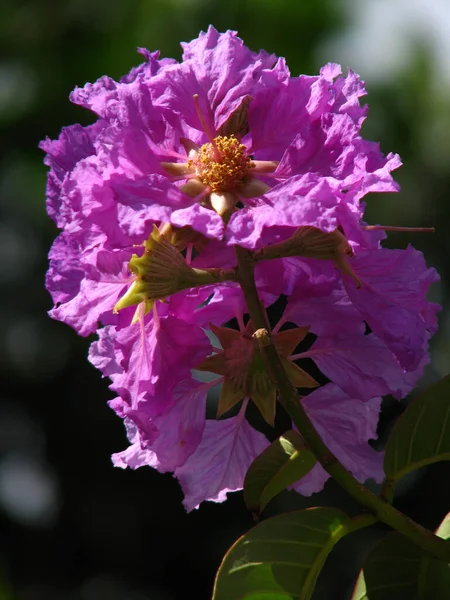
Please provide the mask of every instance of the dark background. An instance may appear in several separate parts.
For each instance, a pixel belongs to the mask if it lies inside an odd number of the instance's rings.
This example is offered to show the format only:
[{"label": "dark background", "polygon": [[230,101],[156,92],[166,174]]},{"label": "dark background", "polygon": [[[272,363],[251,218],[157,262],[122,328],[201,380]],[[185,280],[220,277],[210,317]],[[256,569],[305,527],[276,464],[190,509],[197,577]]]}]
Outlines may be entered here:
[{"label": "dark background", "polygon": [[[226,549],[253,524],[238,492],[223,504],[204,503],[199,510],[185,514],[179,484],[169,475],[160,475],[150,469],[123,471],[112,467],[110,455],[127,447],[123,424],[105,404],[113,395],[86,358],[89,340],[79,338],[70,328],[47,317],[52,302],[44,287],[48,250],[58,231],[45,213],[45,169],[38,142],[47,135],[57,137],[62,125],[93,122],[93,116],[67,100],[72,88],[107,74],[117,79],[142,60],[135,48],[161,49],[162,56],[181,57],[179,41],[189,41],[211,23],[219,30],[236,29],[249,47],[285,56],[293,74],[314,74],[329,60],[355,69],[367,82],[370,110],[364,136],[381,142],[383,152],[399,152],[405,164],[395,176],[402,186],[402,193],[368,197],[367,221],[392,225],[437,226],[436,234],[391,234],[388,245],[404,248],[410,240],[440,272],[442,280],[429,297],[446,305],[449,292],[450,101],[450,48],[446,47],[450,22],[450,6],[446,0],[424,2],[337,0],[127,0],[0,0],[0,375],[0,600],[173,600],[210,598],[214,574]],[[429,527],[435,527],[450,508],[450,498],[440,484],[450,476],[445,463],[420,472],[402,485],[395,504]],[[333,553],[315,594],[315,600],[346,598],[368,545],[386,530],[381,525],[343,541]],[[356,507],[337,486],[329,482],[323,492],[308,499],[287,491],[271,504],[266,515],[306,506],[334,504],[353,512]],[[440,319],[441,329],[432,342],[432,362],[420,384],[421,388],[449,372],[448,311],[443,310]],[[383,408],[378,446],[382,446],[391,423],[407,405],[387,399]]]}]

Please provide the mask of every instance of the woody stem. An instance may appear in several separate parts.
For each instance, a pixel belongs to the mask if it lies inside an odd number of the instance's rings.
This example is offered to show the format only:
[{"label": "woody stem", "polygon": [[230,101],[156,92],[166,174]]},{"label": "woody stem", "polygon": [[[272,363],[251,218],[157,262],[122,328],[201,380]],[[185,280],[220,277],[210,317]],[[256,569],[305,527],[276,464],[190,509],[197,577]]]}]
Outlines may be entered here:
[{"label": "woody stem", "polygon": [[243,291],[251,321],[255,330],[262,330],[259,335],[260,347],[269,375],[278,389],[280,400],[306,443],[324,469],[360,504],[366,507],[379,519],[407,537],[435,557],[450,563],[450,546],[443,540],[405,515],[357,481],[324,443],[302,405],[298,394],[289,381],[277,350],[271,339],[270,330],[264,309],[258,295],[254,274],[254,260],[250,251],[237,246],[236,251],[238,262],[238,281]]}]

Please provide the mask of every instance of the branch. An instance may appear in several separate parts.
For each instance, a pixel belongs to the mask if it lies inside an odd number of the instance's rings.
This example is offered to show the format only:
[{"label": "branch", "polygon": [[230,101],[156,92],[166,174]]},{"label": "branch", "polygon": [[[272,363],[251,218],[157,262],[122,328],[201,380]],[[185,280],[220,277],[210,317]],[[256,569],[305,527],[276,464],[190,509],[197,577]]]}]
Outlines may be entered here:
[{"label": "branch", "polygon": [[269,374],[278,390],[281,401],[298,430],[324,469],[358,502],[372,511],[379,519],[407,537],[435,557],[449,563],[450,559],[450,546],[443,540],[393,507],[356,480],[324,443],[302,405],[298,394],[289,381],[275,346],[272,342],[265,312],[258,295],[254,275],[254,261],[251,253],[244,248],[236,247],[238,262],[238,280],[243,291],[252,324],[255,330],[261,330],[256,337]]}]

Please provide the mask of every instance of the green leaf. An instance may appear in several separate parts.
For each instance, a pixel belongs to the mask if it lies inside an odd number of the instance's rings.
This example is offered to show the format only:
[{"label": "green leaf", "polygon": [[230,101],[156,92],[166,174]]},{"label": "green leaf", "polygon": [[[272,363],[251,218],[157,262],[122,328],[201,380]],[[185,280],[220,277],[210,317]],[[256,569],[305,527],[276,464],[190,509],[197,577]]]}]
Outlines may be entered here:
[{"label": "green leaf", "polygon": [[351,531],[351,519],[343,512],[334,508],[319,507],[283,514],[266,520],[256,526],[234,544],[227,553],[218,571],[214,587],[213,600],[310,600],[319,573],[329,553],[338,540]]},{"label": "green leaf", "polygon": [[450,539],[450,513],[448,513],[436,531],[436,535],[437,535],[443,539],[448,540]]},{"label": "green leaf", "polygon": [[[359,576],[351,600],[448,600],[450,596],[450,566],[433,558],[407,538],[396,532],[386,536],[375,548],[367,560]],[[435,533],[447,541],[450,537],[450,512]]]},{"label": "green leaf", "polygon": [[450,378],[448,376],[431,386],[417,397],[404,412],[395,425],[388,440],[385,452],[384,469],[388,479],[387,484],[391,486],[408,473],[423,466],[443,460],[450,460]]},{"label": "green leaf", "polygon": [[294,429],[285,433],[254,460],[247,473],[244,483],[244,500],[249,509],[256,512],[261,512],[272,498],[290,485],[299,480],[311,470],[316,462],[314,455],[306,447],[300,435]]}]

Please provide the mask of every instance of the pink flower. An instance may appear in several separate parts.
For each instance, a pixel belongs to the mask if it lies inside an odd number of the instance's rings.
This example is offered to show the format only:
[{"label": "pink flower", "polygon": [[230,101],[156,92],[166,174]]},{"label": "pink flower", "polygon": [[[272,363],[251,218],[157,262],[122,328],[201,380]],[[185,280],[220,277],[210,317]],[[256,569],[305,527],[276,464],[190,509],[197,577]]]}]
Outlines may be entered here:
[{"label": "pink flower", "polygon": [[[211,27],[197,39],[183,46],[183,62],[158,60],[155,54],[144,53],[148,61],[119,83],[105,77],[71,93],[73,101],[95,112],[99,118],[96,124],[85,129],[75,126],[65,129],[57,142],[43,142],[42,148],[48,152],[47,163],[53,168],[49,177],[49,212],[59,225],[74,232],[96,229],[99,243],[111,243],[111,234],[120,247],[137,236],[146,239],[154,222],[164,221],[180,227],[188,225],[206,236],[253,248],[261,246],[261,236],[275,228],[314,225],[330,232],[342,223],[335,211],[361,214],[358,201],[368,192],[398,190],[389,172],[401,165],[397,156],[384,157],[376,144],[362,140],[360,129],[367,110],[359,105],[359,98],[365,94],[364,85],[352,71],[344,78],[338,65],[326,65],[318,76],[291,77],[284,61],[262,51],[256,54],[247,49],[234,32],[219,33]],[[219,215],[225,212],[233,212],[226,228]],[[243,205],[240,211],[232,211],[238,202]]]},{"label": "pink flower", "polygon": [[[345,76],[338,65],[328,64],[315,76],[292,77],[283,58],[247,49],[234,32],[219,33],[212,27],[184,47],[181,63],[140,49],[146,61],[117,82],[106,76],[73,92],[70,100],[94,112],[99,119],[89,127],[74,125],[63,129],[58,139],[41,142],[49,168],[46,210],[62,232],[52,246],[46,284],[55,304],[49,316],[67,323],[81,335],[99,334],[90,349],[90,360],[111,382],[111,408],[124,420],[130,447],[112,457],[115,466],[136,468],[145,465],[175,474],[182,486],[188,511],[204,500],[223,501],[228,492],[241,489],[248,466],[270,441],[247,420],[247,405],[252,401],[266,421],[263,428],[276,424],[277,391],[266,371],[238,280],[235,245],[252,250],[258,295],[267,311],[273,338],[291,384],[307,395],[301,400],[327,444],[358,479],[381,478],[380,456],[367,443],[375,435],[381,395],[390,394],[399,399],[411,390],[428,360],[428,339],[436,331],[438,306],[428,302],[425,295],[437,276],[415,249],[389,250],[382,248],[383,227],[365,225],[363,199],[368,193],[398,191],[390,173],[401,165],[397,154],[382,155],[378,144],[362,139],[361,127],[368,110],[359,101],[366,94],[363,81],[351,70]],[[307,495],[321,488],[327,476],[318,466],[294,488]],[[222,386],[216,418],[210,413],[214,387]],[[277,324],[272,317],[273,306],[285,301],[285,311]]]}]

